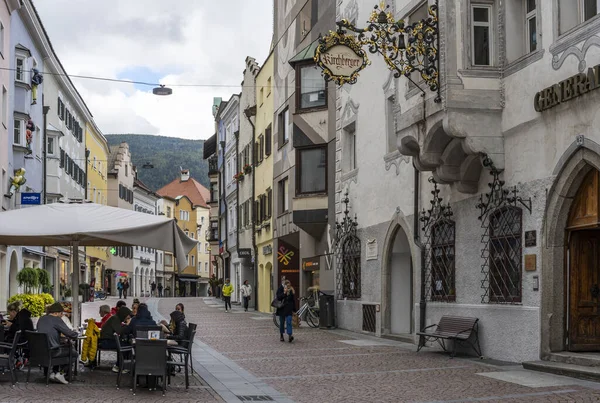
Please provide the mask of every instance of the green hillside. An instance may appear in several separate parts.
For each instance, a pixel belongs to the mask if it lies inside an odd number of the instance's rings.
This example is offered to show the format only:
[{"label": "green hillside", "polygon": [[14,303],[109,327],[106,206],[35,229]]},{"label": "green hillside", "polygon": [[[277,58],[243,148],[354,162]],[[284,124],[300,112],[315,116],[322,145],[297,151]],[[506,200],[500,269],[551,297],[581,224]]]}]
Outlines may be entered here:
[{"label": "green hillside", "polygon": [[[132,134],[112,134],[106,135],[109,145],[117,145],[123,142],[128,143],[132,157],[133,163],[137,166],[139,178],[152,189],[156,191],[179,176],[181,167],[190,170],[191,176],[208,188],[208,168],[207,161],[203,160],[203,140],[191,140],[161,136]],[[153,164],[153,169],[144,169],[143,165],[147,163]]]}]

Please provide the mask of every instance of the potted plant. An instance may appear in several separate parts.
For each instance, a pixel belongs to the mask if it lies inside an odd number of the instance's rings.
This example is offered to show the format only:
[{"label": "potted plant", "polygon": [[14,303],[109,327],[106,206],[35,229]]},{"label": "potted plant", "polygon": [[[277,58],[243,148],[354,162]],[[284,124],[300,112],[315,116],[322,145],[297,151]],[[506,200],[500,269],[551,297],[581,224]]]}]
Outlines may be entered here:
[{"label": "potted plant", "polygon": [[242,171],[243,172],[239,172],[233,176],[234,180],[238,181],[236,182],[241,182],[243,180],[244,176],[244,172]]},{"label": "potted plant", "polygon": [[19,271],[17,275],[17,280],[20,286],[24,287],[25,294],[32,294],[36,291],[38,291],[39,283],[39,277],[37,269],[33,268],[26,267]]},{"label": "potted plant", "polygon": [[243,168],[243,172],[246,174],[250,174],[252,171],[252,166],[249,164],[245,164]]}]

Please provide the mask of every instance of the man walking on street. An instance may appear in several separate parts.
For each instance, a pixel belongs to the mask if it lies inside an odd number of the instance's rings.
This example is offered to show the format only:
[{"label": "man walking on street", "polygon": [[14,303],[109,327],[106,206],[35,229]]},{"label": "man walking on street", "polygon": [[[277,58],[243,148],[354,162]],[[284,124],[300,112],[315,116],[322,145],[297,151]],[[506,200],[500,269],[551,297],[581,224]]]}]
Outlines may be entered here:
[{"label": "man walking on street", "polygon": [[155,297],[156,287],[156,283],[153,281],[151,284],[151,296],[154,297]]},{"label": "man walking on street", "polygon": [[123,290],[123,284],[122,279],[119,279],[119,282],[117,284],[117,288],[119,296],[119,300],[120,299],[122,298]]},{"label": "man walking on street", "polygon": [[[231,296],[233,292],[234,288],[232,284],[231,285],[230,280],[231,279],[227,278],[224,285],[223,286],[222,291],[225,303],[225,312],[227,312],[231,311]],[[229,306],[229,311],[228,309]]]},{"label": "man walking on street", "polygon": [[247,313],[248,310],[249,302],[251,298],[252,288],[249,284],[247,279],[246,279],[241,287],[241,292],[243,300],[244,309]]},{"label": "man walking on street", "polygon": [[163,288],[162,283],[159,283],[157,287],[158,291],[158,294],[161,299],[163,295]]},{"label": "man walking on street", "polygon": [[124,299],[127,299],[127,296],[129,287],[129,283],[127,277],[123,285],[123,293]]}]

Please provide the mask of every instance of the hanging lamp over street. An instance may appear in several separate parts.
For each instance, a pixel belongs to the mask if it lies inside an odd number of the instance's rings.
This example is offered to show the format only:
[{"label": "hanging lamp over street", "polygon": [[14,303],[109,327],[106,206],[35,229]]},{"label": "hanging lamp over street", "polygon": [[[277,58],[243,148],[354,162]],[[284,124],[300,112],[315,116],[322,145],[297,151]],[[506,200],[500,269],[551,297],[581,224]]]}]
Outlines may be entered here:
[{"label": "hanging lamp over street", "polygon": [[155,95],[164,96],[171,95],[173,91],[172,90],[171,88],[167,87],[164,86],[166,85],[161,85],[158,87],[153,88],[153,94]]}]

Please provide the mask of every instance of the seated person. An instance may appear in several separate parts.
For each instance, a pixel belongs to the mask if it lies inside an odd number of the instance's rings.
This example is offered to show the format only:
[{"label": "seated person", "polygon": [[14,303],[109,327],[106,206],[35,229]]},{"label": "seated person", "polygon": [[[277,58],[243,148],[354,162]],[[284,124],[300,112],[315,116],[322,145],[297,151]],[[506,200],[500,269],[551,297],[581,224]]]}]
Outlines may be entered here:
[{"label": "seated person", "polygon": [[170,313],[171,321],[174,325],[173,329],[167,336],[168,344],[170,345],[181,344],[188,339],[188,329],[183,312],[177,310]]},{"label": "seated person", "polygon": [[[171,319],[170,323],[168,323],[164,320],[163,320],[159,323],[162,325],[162,329],[164,333],[172,333],[175,329],[175,324],[173,320]],[[182,303],[178,303],[175,308],[175,310],[180,312],[182,313],[184,318],[185,318],[184,310],[184,306]]]},{"label": "seated person", "polygon": [[[67,357],[71,353],[75,363],[78,355],[77,351],[69,344],[61,344],[61,334],[69,338],[77,338],[78,333],[69,329],[63,321],[61,317],[63,316],[64,309],[60,303],[57,302],[48,307],[47,311],[48,313],[40,318],[37,323],[37,332],[47,334],[51,350],[52,357]],[[69,384],[63,373],[59,371],[59,366],[54,366],[50,375],[50,379],[65,384]]]},{"label": "seated person", "polygon": [[[130,319],[129,317],[131,313],[130,309],[122,305],[117,313],[117,314],[110,317],[101,328],[100,337],[98,344],[99,348],[104,349],[111,349],[116,350],[117,346],[114,337],[114,333],[121,335],[123,330],[128,323]],[[113,372],[119,372],[119,357],[117,357],[117,363],[112,367]],[[124,373],[129,372],[125,370]]]},{"label": "seated person", "polygon": [[109,305],[101,305],[99,309],[99,314],[101,318],[101,322],[95,322],[97,327],[101,329],[102,327],[111,316],[111,309]]},{"label": "seated person", "polygon": [[122,300],[119,300],[116,305],[116,306],[111,309],[111,315],[115,315],[119,310],[121,307],[126,306],[126,302]]},{"label": "seated person", "polygon": [[132,305],[131,312],[132,310],[132,318],[136,316],[140,303],[134,301]]},{"label": "seated person", "polygon": [[26,342],[25,332],[35,330],[31,318],[31,312],[25,308],[20,309],[20,301],[16,301],[8,305],[7,309],[8,317],[9,317],[5,325],[8,329],[5,335],[5,342],[12,343],[17,331],[21,330],[19,343],[23,343]]},{"label": "seated person", "polygon": [[135,339],[136,335],[136,326],[156,326],[157,324],[153,319],[148,309],[147,303],[140,304],[136,315],[132,318],[127,326],[123,329],[122,334],[127,335],[132,335]]}]

